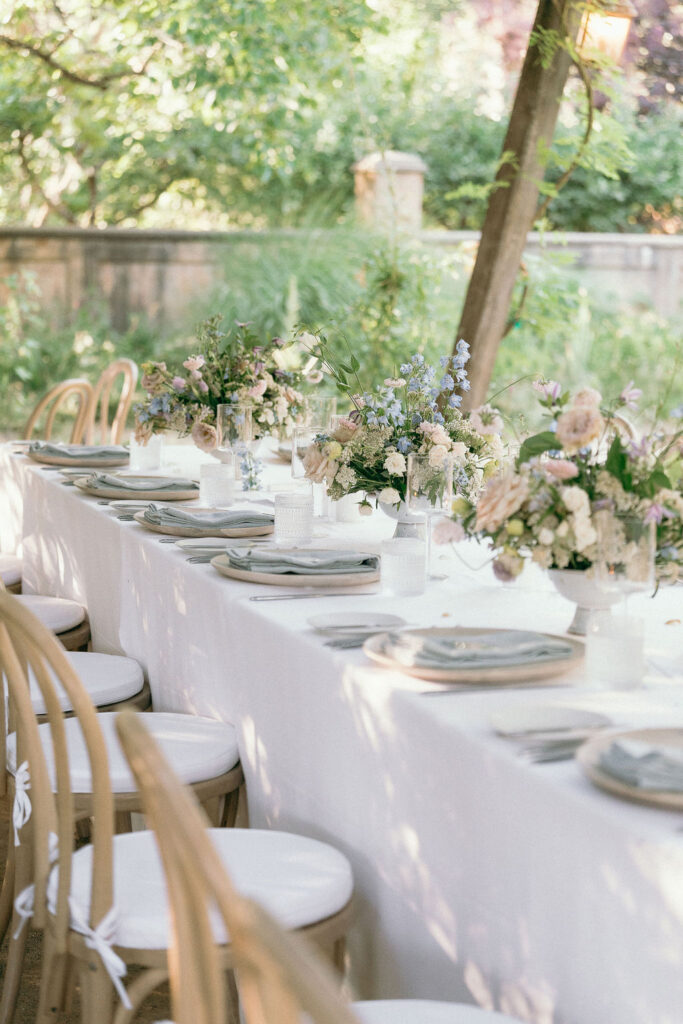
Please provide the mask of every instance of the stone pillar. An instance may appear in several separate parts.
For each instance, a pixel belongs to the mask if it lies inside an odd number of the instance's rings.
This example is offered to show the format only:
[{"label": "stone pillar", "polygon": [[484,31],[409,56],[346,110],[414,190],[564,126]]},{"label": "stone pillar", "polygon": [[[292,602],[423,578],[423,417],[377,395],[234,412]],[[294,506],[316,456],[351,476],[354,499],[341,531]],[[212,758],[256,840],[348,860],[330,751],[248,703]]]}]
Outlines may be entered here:
[{"label": "stone pillar", "polygon": [[354,165],[356,208],[359,219],[363,222],[378,228],[389,226],[418,231],[422,228],[422,207],[424,174],[428,168],[418,155],[394,151],[385,151],[369,154]]}]

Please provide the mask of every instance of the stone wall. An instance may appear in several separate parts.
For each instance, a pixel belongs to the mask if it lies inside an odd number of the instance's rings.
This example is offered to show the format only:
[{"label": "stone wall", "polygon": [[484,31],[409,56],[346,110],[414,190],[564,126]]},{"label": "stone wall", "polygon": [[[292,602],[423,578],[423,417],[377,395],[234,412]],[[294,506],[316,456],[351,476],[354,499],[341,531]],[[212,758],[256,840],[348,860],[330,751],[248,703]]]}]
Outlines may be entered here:
[{"label": "stone wall", "polygon": [[[88,301],[105,306],[112,328],[122,331],[128,327],[132,315],[142,313],[159,329],[168,328],[223,275],[223,261],[226,250],[237,241],[245,242],[258,236],[244,232],[230,233],[139,230],[35,229],[17,227],[0,229],[0,302],[3,298],[3,281],[23,269],[34,273],[40,289],[43,306],[56,324],[65,322],[74,311]],[[683,239],[669,236],[602,234],[567,234],[550,246],[575,256],[576,264],[570,272],[579,274],[589,286],[617,296],[626,304],[641,303],[652,306],[661,314],[669,317],[679,312],[683,285]],[[430,231],[419,236],[430,244],[449,246],[476,245],[477,233]],[[539,239],[529,235],[528,252],[538,252]]]}]

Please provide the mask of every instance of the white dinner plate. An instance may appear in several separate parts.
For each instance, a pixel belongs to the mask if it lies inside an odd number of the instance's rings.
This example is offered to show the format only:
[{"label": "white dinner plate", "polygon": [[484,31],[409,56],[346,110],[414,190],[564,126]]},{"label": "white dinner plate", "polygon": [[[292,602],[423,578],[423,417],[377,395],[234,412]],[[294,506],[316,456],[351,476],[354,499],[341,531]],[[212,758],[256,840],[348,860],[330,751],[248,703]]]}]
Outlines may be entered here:
[{"label": "white dinner plate", "polygon": [[502,736],[514,736],[522,733],[526,734],[596,729],[608,726],[612,723],[608,717],[600,713],[580,708],[557,705],[511,707],[497,711],[489,720],[494,731]]},{"label": "white dinner plate", "polygon": [[405,620],[396,615],[365,611],[361,613],[347,613],[341,612],[315,615],[307,619],[309,625],[318,632],[330,635],[338,635],[344,633],[359,635],[365,633],[371,634],[381,630],[388,630],[406,625]]}]

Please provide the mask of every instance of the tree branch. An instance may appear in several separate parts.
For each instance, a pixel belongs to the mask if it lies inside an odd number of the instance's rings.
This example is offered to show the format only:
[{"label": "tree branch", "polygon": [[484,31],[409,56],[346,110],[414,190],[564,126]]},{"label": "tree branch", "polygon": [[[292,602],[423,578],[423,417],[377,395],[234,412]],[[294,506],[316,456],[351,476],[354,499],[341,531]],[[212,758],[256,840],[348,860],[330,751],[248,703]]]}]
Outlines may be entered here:
[{"label": "tree branch", "polygon": [[0,33],[0,45],[4,45],[11,49],[25,52],[33,56],[55,70],[65,78],[73,83],[97,89],[105,92],[112,81],[143,75],[157,48],[154,46],[139,71],[135,71],[129,67],[119,72],[114,72],[95,78],[89,78],[71,70],[52,56],[59,48],[61,41],[51,52],[40,48],[36,44],[14,38]]}]

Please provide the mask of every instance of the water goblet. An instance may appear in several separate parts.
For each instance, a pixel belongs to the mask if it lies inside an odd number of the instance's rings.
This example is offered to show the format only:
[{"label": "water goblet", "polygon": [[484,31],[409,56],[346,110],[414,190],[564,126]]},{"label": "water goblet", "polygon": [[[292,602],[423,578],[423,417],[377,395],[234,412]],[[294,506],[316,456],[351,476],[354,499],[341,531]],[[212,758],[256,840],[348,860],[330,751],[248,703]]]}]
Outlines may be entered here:
[{"label": "water goblet", "polygon": [[616,689],[630,689],[640,685],[645,671],[643,618],[631,611],[630,598],[637,593],[653,591],[655,579],[654,569],[656,540],[654,523],[645,521],[643,517],[610,509],[603,509],[593,513],[596,535],[593,575],[596,587],[613,601],[611,607],[593,613],[588,625],[586,649],[588,675],[591,679]]},{"label": "water goblet", "polygon": [[406,493],[406,504],[410,512],[424,516],[426,521],[426,571],[429,579],[446,579],[445,574],[431,573],[432,523],[434,519],[450,515],[452,506],[453,490],[454,461],[452,456],[445,454],[440,459],[433,448],[431,454],[409,454],[407,460]]}]

